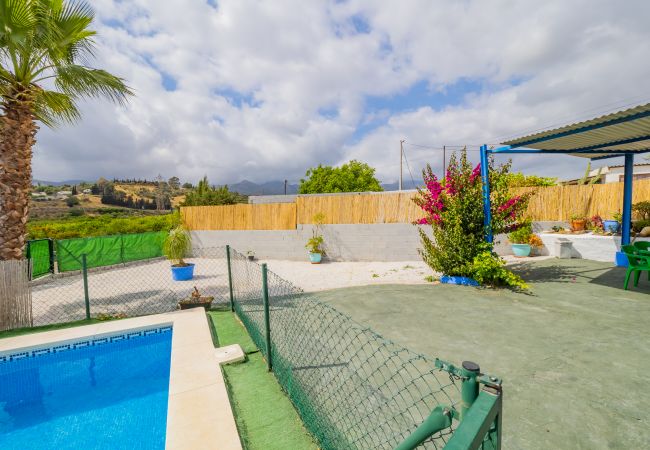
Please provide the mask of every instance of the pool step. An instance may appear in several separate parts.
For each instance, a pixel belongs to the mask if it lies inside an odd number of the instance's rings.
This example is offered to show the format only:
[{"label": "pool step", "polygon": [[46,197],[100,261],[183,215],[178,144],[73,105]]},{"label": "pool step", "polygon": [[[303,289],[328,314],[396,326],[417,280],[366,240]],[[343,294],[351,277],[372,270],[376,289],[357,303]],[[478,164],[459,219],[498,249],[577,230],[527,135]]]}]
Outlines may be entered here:
[{"label": "pool step", "polygon": [[230,345],[221,347],[215,349],[215,356],[219,364],[230,364],[245,361],[245,354],[243,350],[239,344]]}]

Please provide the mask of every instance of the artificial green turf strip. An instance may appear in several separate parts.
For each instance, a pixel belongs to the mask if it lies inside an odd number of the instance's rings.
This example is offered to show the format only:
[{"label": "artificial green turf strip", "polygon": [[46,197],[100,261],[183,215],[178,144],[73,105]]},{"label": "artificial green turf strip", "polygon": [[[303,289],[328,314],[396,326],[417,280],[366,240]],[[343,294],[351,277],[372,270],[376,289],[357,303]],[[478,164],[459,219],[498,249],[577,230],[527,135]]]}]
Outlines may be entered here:
[{"label": "artificial green turf strip", "polygon": [[318,447],[311,436],[304,427],[295,409],[273,375],[267,371],[266,363],[245,329],[232,312],[210,312],[220,346],[238,343],[247,355],[247,362],[223,366],[224,371],[235,416],[243,446],[248,450],[258,450],[317,449]]},{"label": "artificial green turf strip", "polygon": [[34,333],[49,331],[74,327],[93,324],[100,322],[99,320],[95,319],[91,319],[89,320],[83,320],[61,324],[48,325],[44,326],[28,328],[20,328],[18,329],[0,332],[0,339],[5,338],[12,337]]}]

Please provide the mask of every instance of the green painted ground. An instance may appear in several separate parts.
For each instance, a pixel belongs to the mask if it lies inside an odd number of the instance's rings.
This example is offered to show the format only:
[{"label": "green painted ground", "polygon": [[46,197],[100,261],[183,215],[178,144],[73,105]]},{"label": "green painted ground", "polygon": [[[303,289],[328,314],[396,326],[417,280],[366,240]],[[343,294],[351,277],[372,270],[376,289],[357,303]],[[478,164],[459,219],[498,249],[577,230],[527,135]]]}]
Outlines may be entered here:
[{"label": "green painted ground", "polygon": [[95,319],[91,319],[89,320],[83,320],[62,324],[50,325],[31,328],[23,328],[12,330],[0,332],[0,339],[4,338],[17,336],[35,333],[55,330],[60,329],[68,328],[92,324],[100,322],[99,320]]},{"label": "green painted ground", "polygon": [[622,290],[624,270],[605,263],[581,260],[558,260],[554,259],[519,266],[517,270],[532,285],[532,295],[518,294],[505,290],[480,289],[448,285],[380,286],[340,289],[319,293],[319,297],[386,337],[421,353],[459,363],[464,359],[478,362],[484,372],[504,378],[504,449],[631,449],[650,448],[650,284],[644,275],[637,290],[627,291]]},{"label": "green painted ground", "polygon": [[266,363],[244,328],[232,312],[210,312],[215,327],[219,345],[239,343],[247,354],[247,362],[225,366],[224,371],[242,443],[247,450],[285,450],[292,449],[309,450],[318,448],[304,427],[297,413],[272,374],[266,371]]}]

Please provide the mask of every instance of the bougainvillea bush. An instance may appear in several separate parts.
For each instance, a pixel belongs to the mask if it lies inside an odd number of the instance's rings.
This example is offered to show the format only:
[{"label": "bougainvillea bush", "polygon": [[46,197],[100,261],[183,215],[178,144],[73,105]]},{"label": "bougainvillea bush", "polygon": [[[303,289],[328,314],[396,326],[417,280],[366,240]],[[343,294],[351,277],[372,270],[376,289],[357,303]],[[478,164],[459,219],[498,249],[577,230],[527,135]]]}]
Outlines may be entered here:
[{"label": "bougainvillea bush", "polygon": [[[424,211],[425,216],[417,222],[422,243],[420,253],[424,260],[432,269],[445,275],[471,277],[483,284],[496,285],[505,285],[518,288],[526,288],[524,281],[504,267],[504,263],[493,251],[492,245],[485,242],[485,236],[481,173],[480,165],[474,166],[468,161],[466,151],[462,151],[459,156],[452,155],[444,179],[439,181],[429,166],[423,171],[425,186],[419,189],[414,201]],[[491,158],[489,171],[491,192],[492,228],[493,234],[508,233],[517,229],[523,223],[522,217],[531,194],[513,195],[508,192],[508,175],[511,163],[496,166]],[[431,225],[432,240],[423,227]]]}]

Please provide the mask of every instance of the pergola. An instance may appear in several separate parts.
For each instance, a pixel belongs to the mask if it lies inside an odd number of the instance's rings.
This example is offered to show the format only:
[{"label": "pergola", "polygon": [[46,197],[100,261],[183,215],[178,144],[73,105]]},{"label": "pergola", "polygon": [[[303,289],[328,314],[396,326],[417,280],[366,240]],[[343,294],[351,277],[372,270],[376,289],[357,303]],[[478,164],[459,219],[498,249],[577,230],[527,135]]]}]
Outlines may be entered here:
[{"label": "pergola", "polygon": [[634,155],[650,152],[650,103],[628,109],[581,122],[503,142],[501,147],[489,149],[487,145],[481,146],[481,173],[483,184],[484,212],[487,242],[492,242],[490,192],[488,177],[488,154],[542,154],[559,155],[564,154],[596,160],[624,156],[624,189],[622,213],[622,245],[630,244]]}]

